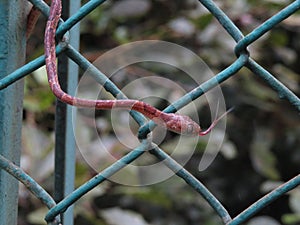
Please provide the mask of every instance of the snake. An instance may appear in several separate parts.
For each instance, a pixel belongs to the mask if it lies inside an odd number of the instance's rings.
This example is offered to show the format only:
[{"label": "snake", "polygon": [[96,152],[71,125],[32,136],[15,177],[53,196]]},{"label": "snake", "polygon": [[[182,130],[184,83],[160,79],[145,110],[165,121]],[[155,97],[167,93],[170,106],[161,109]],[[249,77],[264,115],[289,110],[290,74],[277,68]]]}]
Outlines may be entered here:
[{"label": "snake", "polygon": [[62,5],[61,0],[52,0],[50,10],[45,30],[44,43],[44,47],[46,67],[47,75],[50,88],[54,95],[61,101],[67,104],[81,108],[94,108],[98,110],[124,109],[137,111],[149,119],[154,121],[157,125],[165,127],[166,129],[176,133],[191,136],[202,136],[208,134],[213,129],[220,119],[228,113],[228,111],[218,118],[213,121],[209,128],[203,131],[198,123],[197,123],[188,116],[174,113],[166,113],[157,109],[149,104],[142,101],[131,99],[100,100],[84,99],[72,96],[63,91],[59,83],[56,64],[55,40],[56,28],[61,17]]}]

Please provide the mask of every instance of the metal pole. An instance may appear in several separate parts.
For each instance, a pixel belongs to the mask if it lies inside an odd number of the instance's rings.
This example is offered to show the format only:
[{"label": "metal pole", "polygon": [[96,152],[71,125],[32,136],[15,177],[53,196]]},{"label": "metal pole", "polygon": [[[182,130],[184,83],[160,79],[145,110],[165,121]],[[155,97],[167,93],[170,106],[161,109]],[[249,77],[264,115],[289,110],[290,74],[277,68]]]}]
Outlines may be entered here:
[{"label": "metal pole", "polygon": [[[24,64],[25,58],[25,47],[26,41],[25,37],[26,19],[24,1],[0,0],[0,78],[3,78],[17,68]],[[22,111],[23,93],[24,86],[22,80],[21,80],[0,91],[0,154],[6,158],[19,165],[20,158],[21,146]],[[18,181],[1,169],[0,171],[0,225],[17,224],[18,194]]]},{"label": "metal pole", "polygon": [[[75,168],[75,149],[76,149],[74,136],[75,137],[72,124],[72,106],[67,105],[57,100],[56,109],[56,134],[55,157],[55,201],[60,201],[74,190]],[[73,62],[63,53],[58,57],[58,66],[59,80],[63,90],[74,96],[78,81],[78,66]],[[62,15],[63,19],[67,19],[71,15],[75,13],[80,7],[80,0],[72,0],[72,2],[67,0],[62,0],[63,6]],[[70,31],[70,43],[75,49],[79,49],[79,25],[75,25]],[[73,225],[73,207],[70,207],[62,216],[63,224]]]}]

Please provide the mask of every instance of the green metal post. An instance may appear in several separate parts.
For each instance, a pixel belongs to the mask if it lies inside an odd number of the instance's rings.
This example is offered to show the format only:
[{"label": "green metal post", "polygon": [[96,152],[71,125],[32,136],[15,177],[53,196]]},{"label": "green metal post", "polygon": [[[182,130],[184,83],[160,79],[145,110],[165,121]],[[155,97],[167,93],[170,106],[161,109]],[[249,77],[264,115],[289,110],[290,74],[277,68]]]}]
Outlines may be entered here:
[{"label": "green metal post", "polygon": [[[24,1],[0,0],[0,79],[4,78],[5,76],[24,64],[25,58],[25,47],[26,41],[25,37],[26,19]],[[18,165],[20,158],[21,142],[22,114],[23,88],[23,81],[19,81],[0,91],[0,154]],[[0,225],[17,224],[18,194],[18,181],[3,170],[0,170]]]},{"label": "green metal post", "polygon": [[[75,150],[76,150],[74,137],[75,137],[72,124],[72,112],[73,114],[72,106],[67,105],[57,100],[56,109],[56,134],[55,157],[55,199],[57,202],[63,199],[74,190],[75,168]],[[63,52],[58,58],[58,67],[59,79],[62,89],[68,93],[74,96],[78,81],[78,66],[65,55]],[[62,14],[63,19],[66,19],[76,12],[80,7],[80,0],[72,0],[72,4],[70,0],[62,0],[63,5]],[[79,49],[79,25],[75,25],[69,32],[70,38],[69,42],[75,49]],[[63,224],[73,225],[73,207],[70,207],[62,216]]]}]

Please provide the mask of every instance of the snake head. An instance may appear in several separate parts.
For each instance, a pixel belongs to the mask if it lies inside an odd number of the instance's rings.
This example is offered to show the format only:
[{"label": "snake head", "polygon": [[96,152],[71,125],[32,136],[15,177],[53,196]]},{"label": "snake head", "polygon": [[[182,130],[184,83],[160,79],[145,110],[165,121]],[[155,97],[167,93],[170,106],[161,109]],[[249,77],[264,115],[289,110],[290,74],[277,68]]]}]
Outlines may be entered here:
[{"label": "snake head", "polygon": [[211,131],[217,124],[221,119],[233,110],[233,108],[232,108],[223,113],[220,117],[216,117],[216,118],[212,123],[209,128],[203,131],[202,130],[199,124],[194,121],[189,117],[185,115],[176,114],[172,113],[161,113],[158,117],[154,117],[152,118],[154,122],[160,125],[165,127],[169,130],[179,134],[191,136],[202,136],[206,135],[211,132]]},{"label": "snake head", "polygon": [[169,115],[172,119],[167,120],[165,121],[165,125],[167,129],[176,133],[185,135],[190,136],[198,136],[201,129],[199,125],[189,117],[185,115],[173,114],[169,114]]}]

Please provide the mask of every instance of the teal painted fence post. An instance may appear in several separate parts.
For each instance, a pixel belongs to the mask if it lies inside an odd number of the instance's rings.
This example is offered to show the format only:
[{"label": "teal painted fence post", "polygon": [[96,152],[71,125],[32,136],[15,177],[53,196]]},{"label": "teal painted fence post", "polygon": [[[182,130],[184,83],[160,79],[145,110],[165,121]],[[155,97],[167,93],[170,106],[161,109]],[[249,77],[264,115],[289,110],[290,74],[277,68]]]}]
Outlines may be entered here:
[{"label": "teal painted fence post", "polygon": [[[71,114],[74,113],[73,107],[57,100],[56,108],[55,131],[56,129],[55,160],[55,195],[54,197],[57,203],[62,200],[74,190],[76,151],[75,138],[72,121],[76,116]],[[68,58],[66,54],[62,53],[58,58],[58,67],[59,79],[62,89],[69,94],[74,95],[78,84],[78,65]],[[63,0],[62,18],[65,20],[76,12],[80,7],[80,0],[72,0],[72,2],[68,0]],[[69,32],[69,42],[77,51],[79,48],[79,37],[80,35],[79,24],[76,24]],[[74,225],[73,205],[61,216],[63,224]]]},{"label": "teal painted fence post", "polygon": [[[4,78],[5,76],[24,64],[25,58],[25,46],[26,42],[25,35],[26,22],[25,1],[0,0],[0,79]],[[0,154],[10,160],[19,165],[21,144],[22,113],[23,91],[24,87],[22,79],[7,88],[0,91]],[[1,169],[0,171],[0,225],[17,224],[18,194],[18,181]]]}]

